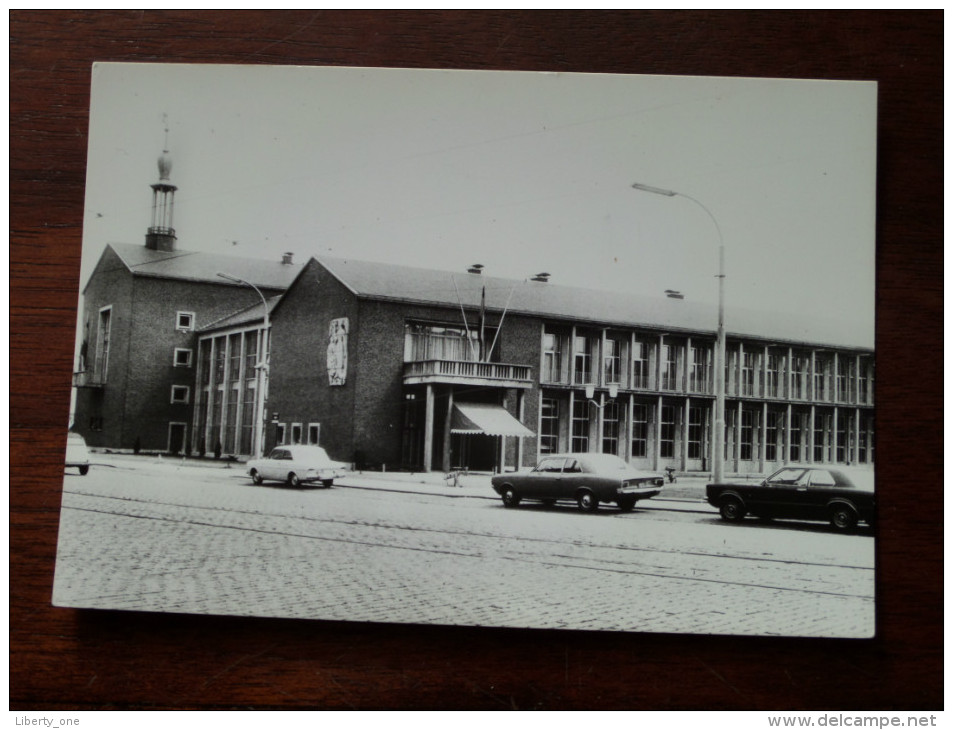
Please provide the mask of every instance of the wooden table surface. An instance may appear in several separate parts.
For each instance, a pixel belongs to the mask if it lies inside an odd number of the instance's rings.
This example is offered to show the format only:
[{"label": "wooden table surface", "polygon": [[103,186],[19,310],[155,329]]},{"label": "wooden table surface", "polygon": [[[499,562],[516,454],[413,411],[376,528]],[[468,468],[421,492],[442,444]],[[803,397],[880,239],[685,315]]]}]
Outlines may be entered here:
[{"label": "wooden table surface", "polygon": [[[185,708],[708,709],[942,709],[942,39],[942,12],[345,11],[151,12],[129,11],[15,11],[10,13],[11,186],[10,325],[11,409],[10,710],[44,710]],[[83,217],[90,69],[93,61],[335,65],[855,79],[880,82],[878,189],[877,458],[882,512],[878,551],[878,638],[870,641],[807,640],[418,627],[67,610],[50,607],[70,384]]]}]

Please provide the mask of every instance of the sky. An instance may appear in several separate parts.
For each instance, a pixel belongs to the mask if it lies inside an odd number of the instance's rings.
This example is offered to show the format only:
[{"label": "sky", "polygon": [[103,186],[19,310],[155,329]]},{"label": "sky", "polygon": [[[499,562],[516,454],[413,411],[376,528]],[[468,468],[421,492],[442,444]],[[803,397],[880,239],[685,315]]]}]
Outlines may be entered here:
[{"label": "sky", "polygon": [[[152,184],[158,181],[157,159],[166,147],[173,161],[171,182],[177,186],[174,223],[180,248],[276,260],[292,251],[297,262],[323,255],[459,271],[479,262],[487,275],[519,279],[548,271],[553,283],[653,295],[673,288],[694,302],[717,303],[718,245],[725,247],[727,322],[733,306],[781,312],[813,319],[839,318],[873,347],[875,250],[876,84],[871,82],[587,74],[306,67],[141,64],[96,64],[93,69],[81,288],[108,242],[141,243],[151,222]],[[634,190],[633,182],[679,192],[672,197]]]}]

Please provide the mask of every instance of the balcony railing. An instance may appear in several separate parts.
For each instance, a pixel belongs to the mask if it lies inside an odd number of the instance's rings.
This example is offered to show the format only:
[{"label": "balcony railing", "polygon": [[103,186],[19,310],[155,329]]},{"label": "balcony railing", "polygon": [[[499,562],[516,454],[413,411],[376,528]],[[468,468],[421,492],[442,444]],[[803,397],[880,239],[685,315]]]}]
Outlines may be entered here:
[{"label": "balcony railing", "polygon": [[456,383],[483,384],[510,387],[528,388],[532,386],[532,374],[530,366],[512,364],[449,360],[427,360],[404,363],[404,384],[441,383]]},{"label": "balcony railing", "polygon": [[103,388],[105,383],[100,374],[94,371],[85,371],[73,372],[73,387],[80,388]]}]

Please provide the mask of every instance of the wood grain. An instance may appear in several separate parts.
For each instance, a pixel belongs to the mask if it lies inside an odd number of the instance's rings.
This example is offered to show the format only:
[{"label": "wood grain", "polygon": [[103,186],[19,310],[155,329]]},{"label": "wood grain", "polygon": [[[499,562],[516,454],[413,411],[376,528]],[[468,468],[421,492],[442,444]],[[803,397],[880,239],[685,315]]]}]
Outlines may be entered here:
[{"label": "wood grain", "polygon": [[[940,709],[942,705],[942,30],[942,12],[787,12],[397,11],[179,12],[13,11],[10,15],[11,191],[10,320],[11,418],[10,709],[288,708],[797,709]],[[162,62],[381,66],[856,79],[880,82],[877,371],[877,454],[883,512],[878,549],[878,638],[869,642],[412,627],[65,610],[50,607],[68,406],[82,229],[90,70],[96,60]]]}]

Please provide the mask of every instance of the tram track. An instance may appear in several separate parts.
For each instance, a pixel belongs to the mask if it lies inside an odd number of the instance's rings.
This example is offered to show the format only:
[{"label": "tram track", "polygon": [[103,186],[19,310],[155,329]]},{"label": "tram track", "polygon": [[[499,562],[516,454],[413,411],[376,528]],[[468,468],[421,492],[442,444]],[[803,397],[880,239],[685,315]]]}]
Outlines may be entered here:
[{"label": "tram track", "polygon": [[[261,512],[232,505],[205,505],[131,496],[106,495],[71,488],[64,493],[64,508],[102,515],[184,524],[196,527],[235,530],[293,540],[326,541],[365,548],[403,550],[472,559],[496,559],[535,564],[541,566],[710,583],[748,588],[873,600],[872,591],[843,589],[843,585],[864,587],[872,583],[872,567],[694,550],[682,550],[630,544],[622,545],[594,540],[564,539],[405,524],[396,521],[345,519],[328,516]],[[811,575],[793,582],[789,574],[804,574],[806,570]]]}]

